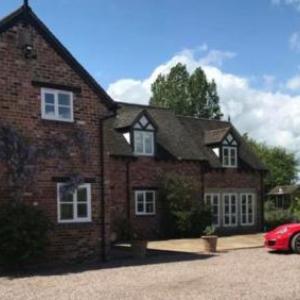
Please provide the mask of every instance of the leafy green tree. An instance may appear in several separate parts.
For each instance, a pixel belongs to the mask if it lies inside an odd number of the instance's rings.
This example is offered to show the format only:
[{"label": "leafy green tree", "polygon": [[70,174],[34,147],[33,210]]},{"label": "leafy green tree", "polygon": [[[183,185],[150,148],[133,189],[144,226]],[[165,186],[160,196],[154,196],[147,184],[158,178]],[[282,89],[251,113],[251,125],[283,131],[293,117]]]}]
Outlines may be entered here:
[{"label": "leafy green tree", "polygon": [[152,85],[152,96],[149,104],[172,109],[177,114],[197,117],[201,117],[214,119],[218,119],[222,116],[219,104],[219,97],[217,91],[217,87],[215,81],[209,82],[203,70],[199,67],[191,74],[188,73],[185,65],[179,63],[173,67],[167,75],[160,74]]},{"label": "leafy green tree", "polygon": [[269,172],[265,179],[265,184],[267,191],[274,187],[278,185],[285,185],[292,184],[296,181],[297,177],[298,169],[298,161],[296,158],[295,153],[291,152],[286,149],[282,147],[275,147],[269,146],[264,143],[259,143],[254,140],[249,138],[245,134],[248,143],[251,147],[255,151],[257,155],[265,164],[269,171]]}]

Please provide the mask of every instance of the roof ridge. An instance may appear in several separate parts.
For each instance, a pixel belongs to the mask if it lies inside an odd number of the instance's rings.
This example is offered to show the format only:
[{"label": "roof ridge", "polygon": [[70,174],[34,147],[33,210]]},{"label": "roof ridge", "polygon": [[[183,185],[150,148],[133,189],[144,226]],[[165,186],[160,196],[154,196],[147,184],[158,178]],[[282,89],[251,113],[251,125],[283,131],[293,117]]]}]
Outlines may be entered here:
[{"label": "roof ridge", "polygon": [[120,101],[114,101],[118,104],[128,106],[134,106],[153,109],[167,110],[171,112],[174,112],[170,109],[165,107],[161,107],[152,105],[142,104],[128,102]]},{"label": "roof ridge", "polygon": [[222,120],[212,119],[200,117],[187,116],[183,115],[176,115],[177,117],[182,118],[187,118],[195,120],[199,120],[199,121],[203,120],[207,121],[211,121],[224,123],[231,124],[229,121]]}]

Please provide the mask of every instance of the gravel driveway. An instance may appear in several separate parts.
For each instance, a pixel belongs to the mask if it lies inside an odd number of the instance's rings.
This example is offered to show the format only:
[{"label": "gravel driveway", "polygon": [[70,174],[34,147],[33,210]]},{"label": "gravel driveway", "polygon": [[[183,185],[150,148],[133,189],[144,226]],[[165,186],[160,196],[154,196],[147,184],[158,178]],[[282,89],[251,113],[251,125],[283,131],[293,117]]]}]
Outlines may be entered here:
[{"label": "gravel driveway", "polygon": [[0,300],[12,299],[16,300],[37,299],[90,299],[115,299],[163,299],[247,299],[300,299],[300,256],[292,254],[272,254],[263,249],[249,249],[232,251],[209,256],[190,254],[157,255],[139,263],[141,265],[134,265],[133,261],[127,260],[125,265],[114,263],[107,264],[101,269],[79,270],[68,273],[46,274],[15,278],[0,277]]}]

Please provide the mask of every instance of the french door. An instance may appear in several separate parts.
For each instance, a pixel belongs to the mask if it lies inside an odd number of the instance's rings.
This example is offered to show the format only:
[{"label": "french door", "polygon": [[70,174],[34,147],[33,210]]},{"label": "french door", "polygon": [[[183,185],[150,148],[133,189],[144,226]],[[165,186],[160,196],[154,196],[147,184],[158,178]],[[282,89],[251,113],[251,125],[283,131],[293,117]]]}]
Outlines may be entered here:
[{"label": "french door", "polygon": [[223,196],[223,226],[226,227],[237,226],[238,222],[238,197],[236,193],[224,193]]}]

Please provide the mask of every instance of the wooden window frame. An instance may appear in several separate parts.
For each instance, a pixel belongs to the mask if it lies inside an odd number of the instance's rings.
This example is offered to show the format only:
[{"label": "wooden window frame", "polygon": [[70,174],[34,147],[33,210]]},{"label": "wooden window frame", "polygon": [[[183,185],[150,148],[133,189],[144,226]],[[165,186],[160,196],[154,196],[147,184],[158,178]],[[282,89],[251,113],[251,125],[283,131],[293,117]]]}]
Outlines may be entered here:
[{"label": "wooden window frame", "polygon": [[[73,194],[73,202],[67,202],[61,201],[61,197],[60,188],[66,184],[64,183],[58,183],[57,186],[57,217],[58,223],[87,223],[92,221],[91,202],[91,185],[90,183],[86,183],[79,185],[75,192]],[[77,191],[81,188],[86,188],[87,190],[87,203],[86,201],[87,209],[87,217],[82,218],[78,217],[78,209],[77,205],[79,204],[83,204],[83,202],[78,202],[78,198]],[[73,219],[67,219],[69,220],[63,219],[61,217],[61,204],[72,204],[73,206]]]},{"label": "wooden window frame", "polygon": [[[42,119],[46,120],[63,122],[67,122],[71,123],[74,122],[74,95],[72,91],[61,90],[48,88],[41,88],[41,113]],[[60,94],[64,94],[69,96],[70,98],[70,107],[69,105],[70,111],[70,118],[63,118],[59,116],[58,109],[59,109],[58,96]],[[46,105],[45,94],[53,94],[54,96],[54,109],[55,111],[54,116],[50,116],[46,114]]]},{"label": "wooden window frame", "polygon": [[[219,193],[205,193],[204,197],[206,205],[210,205],[210,207],[215,206],[215,205],[211,203],[211,202],[216,195],[218,198],[218,205],[217,203],[218,211],[218,217],[217,215],[218,223],[216,224],[211,224],[216,227],[220,227],[221,223],[221,194]],[[208,201],[207,197],[210,197],[210,203],[208,203]],[[213,210],[212,213],[213,215]]]},{"label": "wooden window frame", "polygon": [[[136,190],[134,191],[135,207],[135,212],[136,216],[151,216],[156,215],[156,191],[154,190]],[[151,212],[147,212],[146,209],[146,205],[147,203],[146,198],[146,194],[148,193],[152,193],[153,201],[153,211]],[[143,211],[138,211],[138,195],[139,195],[142,194],[143,196]]]}]

